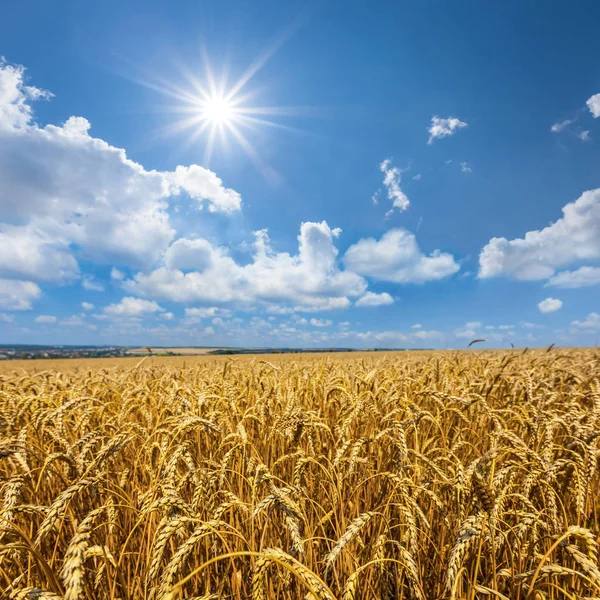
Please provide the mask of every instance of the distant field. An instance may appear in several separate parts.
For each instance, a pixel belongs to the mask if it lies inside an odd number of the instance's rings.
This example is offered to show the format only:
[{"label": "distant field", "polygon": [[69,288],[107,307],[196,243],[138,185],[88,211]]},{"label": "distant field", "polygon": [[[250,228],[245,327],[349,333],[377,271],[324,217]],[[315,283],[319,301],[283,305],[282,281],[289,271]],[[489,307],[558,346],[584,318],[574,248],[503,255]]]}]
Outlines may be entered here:
[{"label": "distant field", "polygon": [[[137,365],[150,366],[163,366],[171,368],[191,367],[202,364],[215,364],[232,361],[244,363],[261,360],[268,361],[287,361],[303,362],[314,360],[317,356],[341,359],[345,356],[357,358],[374,356],[375,352],[363,351],[358,351],[350,353],[319,353],[257,354],[224,355],[196,354],[173,356],[138,356],[99,358],[32,359],[28,360],[14,360],[0,361],[0,374],[18,372],[38,373],[44,371],[73,372],[118,368],[129,369]],[[398,355],[417,355],[430,354],[431,351],[388,351],[376,353],[379,357]],[[445,352],[439,351],[440,355]]]},{"label": "distant field", "polygon": [[[212,348],[184,347],[152,347],[151,350],[152,354],[172,353],[179,355],[203,355],[219,349],[218,347]],[[128,354],[141,355],[149,354],[148,347],[141,347],[139,348],[134,348],[126,350]]]},{"label": "distant field", "polygon": [[[326,360],[343,362],[358,359],[390,358],[395,357],[408,360],[412,357],[421,359],[432,356],[440,357],[465,354],[490,357],[500,355],[520,355],[524,349],[512,350],[412,350],[408,352],[404,350],[336,352],[317,352],[258,354],[216,355],[206,354],[212,349],[205,349],[205,354],[183,354],[175,356],[155,356],[157,355],[98,358],[73,358],[12,360],[0,361],[0,374],[19,372],[38,373],[44,371],[71,372],[92,371],[117,368],[127,369],[139,366],[162,366],[175,369],[191,367],[203,364],[217,364],[231,361],[244,364],[248,362],[264,361],[290,363],[308,363],[320,357]],[[531,357],[545,353],[546,349],[531,349],[526,352]],[[564,349],[569,352],[576,349]]]},{"label": "distant field", "polygon": [[73,372],[118,368],[128,369],[140,364],[147,366],[154,365],[162,365],[176,368],[196,364],[200,362],[226,360],[228,359],[222,356],[200,355],[190,355],[186,356],[150,356],[142,357],[138,356],[98,358],[74,358],[19,360],[9,360],[0,362],[0,373],[11,373],[17,371],[25,371],[31,373],[38,373],[44,371]]}]

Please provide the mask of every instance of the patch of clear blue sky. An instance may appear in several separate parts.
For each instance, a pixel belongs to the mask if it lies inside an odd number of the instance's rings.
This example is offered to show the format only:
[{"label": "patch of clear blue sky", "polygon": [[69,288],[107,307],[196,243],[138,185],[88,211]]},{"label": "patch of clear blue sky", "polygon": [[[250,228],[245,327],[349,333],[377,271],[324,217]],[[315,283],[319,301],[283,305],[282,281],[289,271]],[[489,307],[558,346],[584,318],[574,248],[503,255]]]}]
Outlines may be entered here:
[{"label": "patch of clear blue sky", "polygon": [[[597,2],[470,1],[368,2],[285,2],[275,1],[161,2],[148,0],[123,2],[14,2],[3,5],[0,23],[0,55],[26,66],[32,83],[55,93],[53,101],[35,106],[40,123],[58,123],[75,114],[90,120],[92,134],[127,150],[128,156],[148,169],[173,169],[177,164],[202,163],[202,144],[185,146],[186,135],[157,139],[156,132],[175,118],[162,110],[170,100],[134,82],[149,72],[176,81],[180,65],[202,77],[200,46],[204,44],[217,74],[227,65],[231,81],[296,22],[297,28],[247,86],[256,92],[256,105],[313,107],[307,114],[276,119],[304,133],[261,127],[247,136],[264,160],[280,173],[284,181],[277,186],[266,181],[239,147],[230,143],[228,152],[216,150],[209,167],[244,197],[244,211],[235,217],[205,219],[203,214],[173,215],[182,235],[191,232],[234,245],[251,239],[251,231],[268,227],[275,249],[295,252],[300,222],[326,220],[331,227],[341,227],[340,253],[361,237],[379,236],[394,225],[417,231],[420,246],[427,254],[436,248],[453,253],[463,267],[456,277],[423,285],[372,284],[373,291],[387,291],[401,300],[387,308],[326,314],[336,320],[360,321],[360,329],[405,329],[417,321],[432,329],[449,330],[473,319],[493,324],[535,321],[562,327],[598,308],[598,289],[545,290],[542,283],[525,283],[460,276],[466,271],[476,272],[479,250],[494,236],[519,237],[560,217],[562,207],[585,190],[599,186],[600,122],[583,110],[586,98],[600,91],[600,61],[597,53],[600,6]],[[409,211],[383,219],[389,205],[383,197],[377,208],[369,200],[383,179],[377,165],[386,157],[407,171],[405,181],[420,172],[422,178],[403,187],[412,202]],[[87,299],[100,305],[119,300],[123,293],[109,285],[103,295],[65,288],[44,289],[51,314],[72,314],[71,301]],[[427,128],[433,114],[458,116],[470,125],[456,135],[427,146]],[[592,143],[550,133],[551,124],[578,114],[583,128],[591,130]],[[564,299],[564,309],[552,315],[540,315],[535,304],[550,294]],[[459,162],[467,160],[473,172],[461,173]],[[105,277],[109,270],[89,265],[89,269]]]}]

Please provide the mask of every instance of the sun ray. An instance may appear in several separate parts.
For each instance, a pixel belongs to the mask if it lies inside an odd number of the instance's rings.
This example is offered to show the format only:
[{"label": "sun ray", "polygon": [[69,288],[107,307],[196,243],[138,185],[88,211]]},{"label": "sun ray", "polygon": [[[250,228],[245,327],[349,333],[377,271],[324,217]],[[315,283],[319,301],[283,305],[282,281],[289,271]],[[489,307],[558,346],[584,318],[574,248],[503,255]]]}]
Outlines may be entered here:
[{"label": "sun ray", "polygon": [[233,123],[227,123],[228,128],[232,134],[263,176],[266,179],[276,184],[281,184],[283,179],[279,173],[272,167],[264,162],[256,150],[255,150],[242,133]]},{"label": "sun ray", "polygon": [[307,133],[300,129],[282,124],[277,122],[244,115],[238,115],[238,121],[246,126],[251,127],[259,125],[263,125],[268,127],[280,129],[286,131],[293,133],[301,134],[305,135]]},{"label": "sun ray", "polygon": [[305,9],[304,14],[298,15],[296,19],[276,38],[272,44],[255,59],[229,91],[228,98],[234,98],[241,90],[265,65],[279,50],[301,27],[310,14]]},{"label": "sun ray", "polygon": [[256,114],[268,116],[319,116],[319,114],[314,107],[306,106],[266,106],[262,107],[258,106],[241,106],[238,111],[241,114]]},{"label": "sun ray", "polygon": [[207,141],[205,148],[204,154],[203,161],[206,166],[210,165],[211,160],[214,147],[215,135],[216,131],[215,128],[210,128]]},{"label": "sun ray", "polygon": [[217,86],[216,82],[210,61],[208,55],[206,48],[203,43],[202,48],[202,58],[208,84],[208,97],[216,95],[217,91]]}]

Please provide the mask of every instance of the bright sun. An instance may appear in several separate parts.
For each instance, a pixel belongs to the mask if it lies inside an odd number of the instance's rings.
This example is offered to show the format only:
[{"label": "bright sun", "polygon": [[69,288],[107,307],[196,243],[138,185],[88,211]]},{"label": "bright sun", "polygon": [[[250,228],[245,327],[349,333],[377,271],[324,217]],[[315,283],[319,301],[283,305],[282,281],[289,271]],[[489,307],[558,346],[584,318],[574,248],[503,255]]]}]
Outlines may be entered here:
[{"label": "bright sun", "polygon": [[216,96],[211,96],[200,104],[200,113],[201,119],[217,125],[229,125],[234,118],[235,112],[232,102],[229,102],[227,98]]},{"label": "bright sun", "polygon": [[183,117],[163,129],[164,134],[178,134],[185,130],[192,131],[185,142],[187,146],[200,139],[204,142],[204,154],[201,164],[209,166],[216,143],[220,143],[226,150],[228,146],[228,139],[237,143],[267,179],[278,182],[282,180],[274,169],[264,162],[244,133],[244,129],[255,130],[261,127],[277,128],[293,132],[297,131],[278,122],[279,118],[296,114],[296,107],[263,106],[250,105],[256,93],[242,90],[278,48],[277,44],[254,60],[238,80],[233,85],[228,86],[224,75],[219,81],[215,78],[206,55],[204,57],[204,72],[202,78],[185,69],[180,69],[188,85],[182,87],[163,79],[144,81],[142,83],[180,102],[169,107],[169,112],[180,113]]}]

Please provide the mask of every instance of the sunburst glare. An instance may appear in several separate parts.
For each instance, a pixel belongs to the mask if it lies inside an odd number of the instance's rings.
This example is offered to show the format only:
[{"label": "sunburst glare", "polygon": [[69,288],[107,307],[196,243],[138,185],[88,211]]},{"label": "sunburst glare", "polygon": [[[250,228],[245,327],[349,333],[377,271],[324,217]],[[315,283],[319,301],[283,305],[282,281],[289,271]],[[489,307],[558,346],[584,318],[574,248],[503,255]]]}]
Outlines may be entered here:
[{"label": "sunburst glare", "polygon": [[276,128],[296,133],[305,133],[278,121],[283,117],[297,115],[309,115],[313,110],[307,107],[259,106],[251,104],[257,94],[246,90],[253,77],[260,71],[282,42],[281,41],[257,57],[233,85],[228,86],[224,75],[217,80],[205,52],[202,69],[197,72],[178,67],[185,82],[182,86],[155,76],[140,82],[176,101],[167,107],[167,112],[183,116],[160,130],[160,134],[168,136],[188,134],[184,147],[197,144],[204,147],[202,163],[209,167],[216,145],[226,151],[230,141],[238,144],[265,177],[273,182],[278,182],[281,178],[271,166],[265,163],[243,130],[255,130],[261,127]]}]

